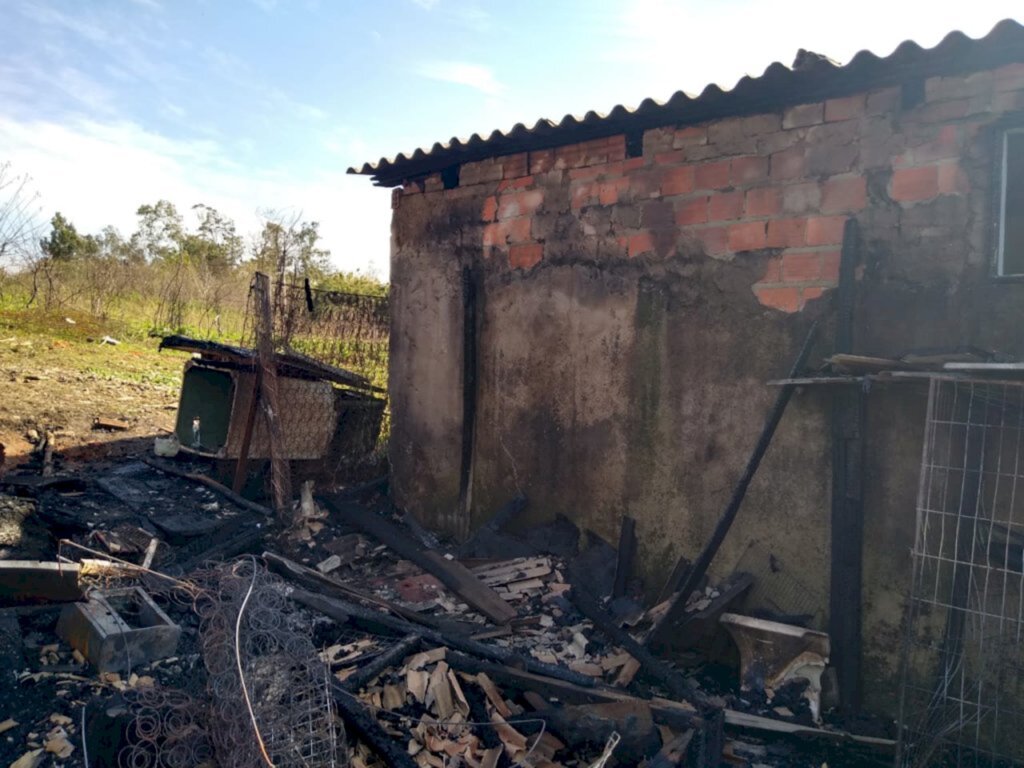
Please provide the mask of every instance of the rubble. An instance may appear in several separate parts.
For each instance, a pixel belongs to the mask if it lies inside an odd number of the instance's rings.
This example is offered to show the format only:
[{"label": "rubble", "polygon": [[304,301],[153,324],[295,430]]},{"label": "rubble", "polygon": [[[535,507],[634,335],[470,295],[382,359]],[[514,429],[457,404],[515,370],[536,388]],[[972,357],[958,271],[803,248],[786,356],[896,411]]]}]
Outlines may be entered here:
[{"label": "rubble", "polygon": [[[819,765],[827,755],[856,747],[882,762],[892,744],[884,738],[857,739],[815,721],[830,714],[812,707],[803,681],[791,681],[770,700],[742,685],[747,675],[717,681],[705,657],[686,669],[645,643],[674,595],[646,608],[627,557],[589,532],[564,535],[565,520],[552,524],[559,535],[522,537],[503,530],[527,505],[522,498],[456,558],[390,515],[377,480],[349,494],[313,496],[309,487],[298,510],[301,527],[285,531],[268,508],[236,494],[192,462],[146,459],[56,473],[58,485],[14,481],[5,487],[30,499],[54,538],[59,564],[0,562],[0,574],[26,568],[61,576],[54,587],[29,591],[39,605],[27,606],[28,592],[7,596],[16,605],[0,609],[22,654],[0,659],[16,675],[16,709],[0,713],[0,753],[8,764],[81,766],[86,751],[91,765],[257,765],[265,749],[276,765],[469,766],[718,765],[723,756],[735,765]],[[723,638],[719,617],[732,626],[751,576],[738,573],[721,583],[708,583],[679,602],[690,627]],[[139,643],[132,637],[155,629],[162,638]],[[512,556],[484,555],[501,541]],[[290,763],[283,753],[306,755]]]}]

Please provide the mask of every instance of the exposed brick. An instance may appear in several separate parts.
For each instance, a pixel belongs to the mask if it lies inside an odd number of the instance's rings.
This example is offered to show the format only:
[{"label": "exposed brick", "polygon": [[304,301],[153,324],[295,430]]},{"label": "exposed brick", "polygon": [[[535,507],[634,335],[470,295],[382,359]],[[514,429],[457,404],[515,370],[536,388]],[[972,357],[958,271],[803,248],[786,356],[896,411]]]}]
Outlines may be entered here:
[{"label": "exposed brick", "polygon": [[661,195],[662,180],[667,170],[656,166],[651,166],[628,175],[629,180],[634,199],[657,197]]},{"label": "exposed brick", "polygon": [[969,192],[969,183],[966,175],[958,162],[954,161],[945,163],[939,164],[937,170],[937,182],[939,194],[957,194],[962,195]]},{"label": "exposed brick", "polygon": [[759,136],[780,130],[782,121],[781,115],[776,113],[756,115],[743,118],[743,130],[749,136]]},{"label": "exposed brick", "polygon": [[629,188],[629,181],[626,177],[600,182],[598,188],[599,201],[601,205],[613,205],[619,201],[620,193]]},{"label": "exposed brick", "polygon": [[837,250],[829,250],[821,253],[821,279],[833,283],[838,283],[840,265],[841,251]]},{"label": "exposed brick", "polygon": [[819,252],[788,252],[783,254],[781,265],[781,282],[807,282],[819,279],[821,274],[821,260]]},{"label": "exposed brick", "polygon": [[[460,169],[459,176],[460,184],[466,186],[487,182],[500,181],[503,177],[502,165],[493,158],[463,164]],[[428,178],[428,192],[430,186]]]},{"label": "exposed brick", "polygon": [[486,225],[483,229],[482,240],[482,244],[486,247],[505,245],[505,232],[504,227],[494,223]]},{"label": "exposed brick", "polygon": [[777,283],[781,282],[781,270],[782,256],[771,257],[766,263],[765,270],[758,283]]},{"label": "exposed brick", "polygon": [[531,151],[529,154],[529,174],[535,174],[544,173],[553,169],[554,165],[554,149]]},{"label": "exposed brick", "polygon": [[497,198],[493,196],[485,198],[482,210],[481,217],[483,221],[490,222],[494,222],[498,207]]},{"label": "exposed brick", "polygon": [[643,157],[634,157],[622,161],[621,166],[624,173],[632,172],[641,168],[645,165],[646,161]]},{"label": "exposed brick", "polygon": [[786,110],[783,114],[782,123],[782,127],[785,129],[814,125],[823,122],[824,116],[824,106],[821,102],[817,103],[799,105]]},{"label": "exposed brick", "polygon": [[531,175],[518,177],[517,178],[504,180],[498,184],[497,189],[498,192],[503,192],[508,190],[525,188],[531,186],[534,182],[534,177]]},{"label": "exposed brick", "polygon": [[[590,166],[583,168],[575,168],[568,170],[568,175],[571,180],[594,180],[609,173],[609,164]],[[619,173],[621,171],[621,165],[617,164],[612,164],[618,166]]]},{"label": "exposed brick", "polygon": [[757,143],[757,153],[763,155],[770,155],[795,146],[799,144],[805,140],[807,129],[804,128],[781,131],[766,134],[758,138]]},{"label": "exposed brick", "polygon": [[730,164],[729,161],[718,161],[696,166],[694,178],[694,188],[710,190],[725,188],[729,185]]},{"label": "exposed brick", "polygon": [[804,245],[807,220],[802,218],[796,219],[774,219],[768,222],[766,241],[767,247],[800,247]]},{"label": "exposed brick", "polygon": [[993,83],[993,75],[991,71],[980,71],[967,76],[935,77],[927,79],[925,83],[925,95],[927,101],[942,101],[963,98],[968,98],[978,94],[991,95]]},{"label": "exposed brick", "polygon": [[833,177],[824,182],[822,188],[821,211],[825,213],[854,212],[862,210],[867,203],[866,180],[861,176],[848,176],[846,177]]},{"label": "exposed brick", "polygon": [[749,153],[754,151],[756,145],[755,138],[747,135],[744,128],[743,118],[729,118],[718,120],[708,125],[708,143],[714,146],[721,156]]},{"label": "exposed brick", "polygon": [[805,167],[804,151],[802,147],[798,146],[772,154],[770,160],[770,175],[773,180],[783,180],[797,178],[804,175]]},{"label": "exposed brick", "polygon": [[499,200],[497,217],[499,221],[518,217],[531,215],[543,203],[544,195],[543,190],[535,189],[536,190],[515,191],[502,195]]},{"label": "exposed brick", "polygon": [[998,113],[1024,111],[1024,90],[995,93],[992,103],[992,111]]},{"label": "exposed brick", "polygon": [[675,130],[673,135],[671,144],[672,148],[677,149],[689,146],[700,145],[706,144],[708,136],[706,126],[686,126]]},{"label": "exposed brick", "polygon": [[650,232],[642,232],[629,236],[628,242],[628,254],[631,258],[654,250],[654,238]]},{"label": "exposed brick", "polygon": [[822,286],[806,286],[801,289],[801,307],[806,304],[807,301],[813,300],[821,297],[824,293],[825,288]]},{"label": "exposed brick", "polygon": [[705,253],[710,256],[718,256],[726,254],[731,250],[730,243],[730,232],[731,228],[710,226],[697,230],[695,234],[702,244]]},{"label": "exposed brick", "polygon": [[790,313],[798,311],[801,305],[801,293],[799,288],[792,286],[767,286],[755,285],[753,289],[755,294],[762,305],[775,309]]},{"label": "exposed brick", "polygon": [[819,210],[821,202],[821,188],[816,182],[803,182],[783,187],[783,210],[788,213],[803,213]]},{"label": "exposed brick", "polygon": [[899,168],[894,170],[891,183],[891,197],[898,202],[914,202],[934,198],[938,193],[938,170],[935,165],[912,168]]},{"label": "exposed brick", "polygon": [[529,163],[527,154],[526,152],[508,156],[502,158],[503,178],[510,179],[525,176],[529,173]]},{"label": "exposed brick", "polygon": [[1024,63],[1013,63],[993,71],[993,85],[996,92],[1007,91],[1024,90]]},{"label": "exposed brick", "polygon": [[570,184],[570,204],[571,208],[577,210],[587,205],[593,204],[597,199],[599,184],[594,182],[586,182],[584,183],[576,183]]},{"label": "exposed brick", "polygon": [[900,109],[902,101],[902,95],[900,86],[894,86],[871,92],[867,96],[865,112],[869,115],[880,115],[895,112]]},{"label": "exposed brick", "polygon": [[708,208],[708,221],[716,221],[733,220],[742,217],[744,196],[743,191],[722,192],[711,196]]},{"label": "exposed brick", "polygon": [[846,217],[840,216],[809,217],[806,228],[806,245],[813,246],[837,245],[841,244]]},{"label": "exposed brick", "polygon": [[681,201],[676,204],[676,223],[681,226],[685,226],[704,223],[708,221],[708,196],[702,196],[702,197],[689,199]]},{"label": "exposed brick", "polygon": [[530,269],[542,260],[543,256],[543,246],[539,244],[529,244],[525,245],[515,245],[510,248],[509,253],[509,263],[512,268],[521,269]]},{"label": "exposed brick", "polygon": [[907,151],[897,156],[894,160],[894,165],[899,167],[928,164],[938,160],[956,158],[960,153],[960,133],[957,125],[947,125],[940,128],[937,134],[929,141],[909,147]]},{"label": "exposed brick", "polygon": [[745,185],[758,182],[766,178],[768,174],[768,158],[761,156],[747,156],[735,158],[731,161],[730,172],[730,178],[733,185]]},{"label": "exposed brick", "polygon": [[686,150],[680,149],[656,153],[654,157],[655,163],[660,166],[677,166],[687,162],[688,156]]},{"label": "exposed brick", "polygon": [[673,142],[675,133],[672,128],[664,127],[645,130],[643,137],[642,153],[644,157],[651,157],[658,153],[669,151],[673,149]]},{"label": "exposed brick", "polygon": [[444,187],[440,174],[432,174],[424,179],[424,192],[435,192],[442,191]]},{"label": "exposed brick", "polygon": [[423,190],[420,184],[414,181],[407,181],[402,188],[402,195],[404,196],[422,193]]},{"label": "exposed brick", "polygon": [[[807,149],[805,171],[810,176],[832,175],[849,172],[855,167],[859,154],[859,143],[841,144],[830,142],[821,142]],[[834,123],[833,125],[853,125],[856,123]]]},{"label": "exposed brick", "polygon": [[825,102],[824,118],[826,122],[831,122],[847,120],[858,118],[864,114],[866,103],[866,94],[862,93],[847,97],[832,99]]},{"label": "exposed brick", "polygon": [[920,108],[917,112],[918,119],[926,123],[945,123],[964,118],[972,111],[971,100],[966,98],[956,100],[930,103]]},{"label": "exposed brick", "polygon": [[693,190],[695,185],[695,171],[693,166],[683,166],[681,167],[670,168],[665,170],[661,180],[661,195],[668,196],[683,194],[687,194]]},{"label": "exposed brick", "polygon": [[765,248],[766,236],[766,227],[764,222],[744,222],[730,226],[728,230],[728,246],[729,250],[736,252]]},{"label": "exposed brick", "polygon": [[503,228],[506,240],[510,243],[515,244],[524,243],[531,240],[531,217],[525,216],[518,218],[498,223]]},{"label": "exposed brick", "polygon": [[780,214],[782,207],[782,195],[778,187],[762,187],[747,191],[745,198],[745,215],[749,217],[774,216]]}]

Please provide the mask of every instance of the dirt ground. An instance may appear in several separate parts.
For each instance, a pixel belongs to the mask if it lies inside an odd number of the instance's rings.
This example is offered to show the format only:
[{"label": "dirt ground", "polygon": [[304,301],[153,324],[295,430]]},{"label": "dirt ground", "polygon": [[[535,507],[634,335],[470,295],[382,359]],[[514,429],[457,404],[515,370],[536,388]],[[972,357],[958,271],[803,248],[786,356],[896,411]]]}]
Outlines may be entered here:
[{"label": "dirt ground", "polygon": [[[43,317],[35,314],[0,312],[0,440],[6,457],[0,471],[8,470],[28,458],[38,437],[48,431],[55,435],[58,454],[70,461],[85,460],[106,454],[110,445],[126,446],[132,438],[147,438],[173,429],[183,365],[188,356],[182,352],[157,352],[158,339],[120,340],[118,344],[102,343],[108,334],[102,323],[79,315]],[[127,431],[112,431],[94,428],[96,418],[116,419],[130,424]]]}]

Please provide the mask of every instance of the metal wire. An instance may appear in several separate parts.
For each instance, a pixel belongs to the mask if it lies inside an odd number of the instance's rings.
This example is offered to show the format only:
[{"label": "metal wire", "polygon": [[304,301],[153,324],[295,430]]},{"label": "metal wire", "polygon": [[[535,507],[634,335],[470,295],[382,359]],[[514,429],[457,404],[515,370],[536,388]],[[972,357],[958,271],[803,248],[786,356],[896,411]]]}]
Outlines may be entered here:
[{"label": "metal wire", "polygon": [[935,380],[931,382],[918,498],[911,595],[902,663],[900,766],[925,766],[936,760],[955,766],[993,766],[1024,760],[1024,741],[1020,737],[1024,721],[1024,616],[1024,469],[1021,446],[1024,429],[1024,385],[1005,382]]}]

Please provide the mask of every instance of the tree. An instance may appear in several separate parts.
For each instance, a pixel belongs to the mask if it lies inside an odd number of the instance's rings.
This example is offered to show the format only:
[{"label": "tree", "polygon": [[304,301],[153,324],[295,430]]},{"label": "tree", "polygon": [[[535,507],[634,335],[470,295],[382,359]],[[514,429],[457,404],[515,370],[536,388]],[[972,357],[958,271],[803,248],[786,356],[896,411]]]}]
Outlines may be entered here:
[{"label": "tree", "polygon": [[184,230],[182,218],[173,204],[166,200],[159,200],[155,205],[141,205],[136,212],[139,219],[139,228],[131,237],[132,245],[137,249],[150,261],[180,259],[184,237]]},{"label": "tree", "polygon": [[45,256],[55,262],[67,262],[77,257],[85,256],[96,250],[96,242],[91,238],[81,236],[72,223],[65,218],[61,213],[57,211],[51,219],[51,231],[48,237],[40,241],[40,248]]},{"label": "tree", "polygon": [[280,283],[289,272],[296,277],[307,277],[314,282],[319,280],[330,271],[329,250],[320,247],[319,222],[302,222],[301,213],[291,215],[270,211],[263,214],[264,224],[254,243],[253,251],[254,263],[258,270],[275,276]]},{"label": "tree", "polygon": [[220,274],[236,266],[243,254],[243,239],[237,234],[234,221],[224,216],[215,209],[204,204],[198,204],[193,206],[199,217],[197,232],[184,235],[183,246],[192,262],[208,267],[215,274]]},{"label": "tree", "polygon": [[38,207],[39,195],[31,189],[31,181],[28,175],[17,175],[9,162],[1,162],[0,167],[0,289],[2,289],[10,269],[18,267],[26,267],[31,270],[38,259],[37,239],[41,220]]}]

